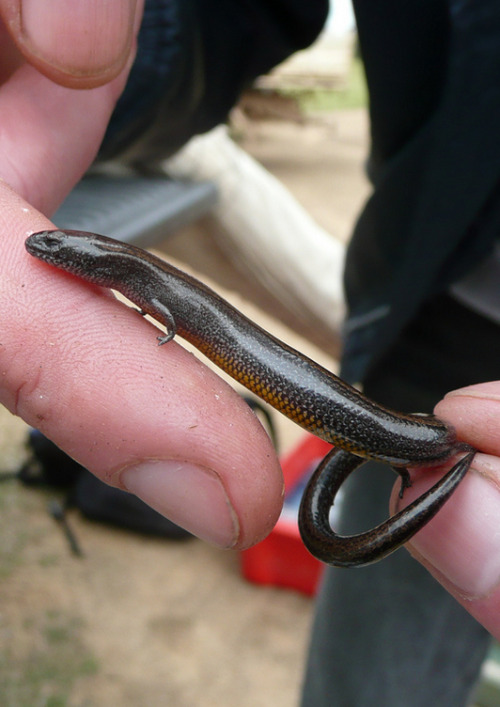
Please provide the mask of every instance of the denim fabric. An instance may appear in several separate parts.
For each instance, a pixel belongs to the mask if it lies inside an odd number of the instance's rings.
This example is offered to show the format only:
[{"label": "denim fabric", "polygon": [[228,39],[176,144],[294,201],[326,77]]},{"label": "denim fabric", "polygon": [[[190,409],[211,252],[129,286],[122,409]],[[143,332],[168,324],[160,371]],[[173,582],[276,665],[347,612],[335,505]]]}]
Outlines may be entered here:
[{"label": "denim fabric", "polygon": [[[430,707],[464,707],[468,705],[489,643],[489,635],[403,548],[377,564],[357,569],[328,568],[318,601],[303,694],[302,707]],[[467,384],[500,378],[500,328],[464,308],[449,297],[442,296],[426,306],[366,381],[365,393],[386,405],[407,411],[431,412],[435,403],[449,390]],[[349,533],[373,526],[387,515],[388,500],[395,476],[380,464],[370,462],[352,477],[346,487],[341,532]]]}]

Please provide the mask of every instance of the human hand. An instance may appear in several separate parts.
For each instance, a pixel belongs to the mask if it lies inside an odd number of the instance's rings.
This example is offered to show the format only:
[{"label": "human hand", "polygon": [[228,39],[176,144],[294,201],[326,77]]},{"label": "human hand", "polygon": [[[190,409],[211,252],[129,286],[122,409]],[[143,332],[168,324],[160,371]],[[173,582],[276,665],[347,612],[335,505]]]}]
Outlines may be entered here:
[{"label": "human hand", "polygon": [[[471,469],[451,498],[432,521],[411,540],[407,547],[466,609],[496,637],[500,638],[500,389],[500,381],[467,387],[450,393],[436,406],[436,414],[454,426],[460,439],[481,450],[474,459]],[[405,493],[404,504],[408,503],[435,481],[435,473],[416,474],[413,487]]]},{"label": "human hand", "polygon": [[8,63],[13,69],[25,61],[56,83],[69,87],[89,89],[107,83],[122,71],[134,50],[135,35],[139,26],[144,0],[92,0],[76,3],[72,0],[53,0],[49,3],[38,0],[0,0],[0,15],[2,19],[0,53],[3,80],[6,74],[5,68]]},{"label": "human hand", "polygon": [[0,133],[0,177],[34,206],[46,213],[54,210],[93,160],[98,149],[115,103],[123,88],[135,51],[135,39],[140,23],[143,0],[92,0],[76,3],[72,0],[61,0],[48,3],[41,0],[0,0],[0,114],[2,118],[2,129]]},{"label": "human hand", "polygon": [[0,279],[0,302],[4,302],[0,349],[1,401],[107,483],[131,491],[178,524],[205,539],[223,547],[245,547],[262,538],[273,527],[282,505],[282,481],[280,469],[270,440],[247,405],[220,378],[174,341],[158,348],[155,328],[135,311],[114,299],[109,293],[89,285],[30,257],[24,250],[26,234],[52,226],[18,197],[9,195],[18,207],[12,212],[10,248],[5,251],[6,276]]},{"label": "human hand", "polygon": [[0,311],[3,329],[0,344],[0,401],[109,484],[127,487],[170,518],[206,539],[223,546],[243,547],[251,544],[271,530],[281,507],[282,481],[276,456],[265,432],[244,403],[219,378],[174,342],[158,348],[151,325],[113,298],[34,260],[25,252],[24,239],[32,232],[53,227],[35,208],[50,214],[92,161],[132,61],[142,2],[133,0],[25,2],[23,6],[25,33],[20,32],[19,2],[0,0],[0,112],[3,121],[0,136],[0,279]]}]

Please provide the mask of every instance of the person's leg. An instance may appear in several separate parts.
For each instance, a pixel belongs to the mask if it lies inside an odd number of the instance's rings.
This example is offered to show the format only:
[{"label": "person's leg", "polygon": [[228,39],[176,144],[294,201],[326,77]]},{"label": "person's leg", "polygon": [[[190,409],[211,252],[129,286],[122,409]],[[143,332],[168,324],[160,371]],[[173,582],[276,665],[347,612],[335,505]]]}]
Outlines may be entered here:
[{"label": "person's leg", "polygon": [[[359,569],[327,569],[318,602],[302,703],[306,707],[372,707],[377,704],[386,707],[428,707],[433,704],[442,707],[461,707],[467,705],[488,645],[488,635],[406,551],[399,551],[380,563]],[[366,466],[354,477],[345,500],[346,508],[367,527],[380,520],[373,511],[374,507],[386,509],[394,478],[376,469]]]},{"label": "person's leg", "polygon": [[[305,679],[302,703],[303,707],[369,707],[374,705],[416,707],[464,707],[468,704],[489,644],[489,636],[403,548],[379,563],[363,568],[345,569],[327,568],[318,602]],[[498,378],[500,371],[499,357],[500,329],[464,309],[448,298],[439,298],[425,309],[405,332],[398,344],[373,371],[365,385],[366,394],[386,405],[406,411],[431,411],[434,404],[450,389],[478,381]],[[394,481],[393,473],[373,462],[364,466],[346,484],[341,532],[348,533],[371,527],[387,516],[389,495]],[[481,351],[465,342],[465,332],[477,335],[484,344]]]}]

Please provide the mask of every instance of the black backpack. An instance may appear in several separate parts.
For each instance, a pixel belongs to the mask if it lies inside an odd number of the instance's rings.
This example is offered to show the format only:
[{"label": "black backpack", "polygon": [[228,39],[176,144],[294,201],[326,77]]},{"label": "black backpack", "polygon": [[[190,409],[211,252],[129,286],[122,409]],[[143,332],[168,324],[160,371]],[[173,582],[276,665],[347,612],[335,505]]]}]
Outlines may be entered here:
[{"label": "black backpack", "polygon": [[148,535],[180,540],[192,537],[189,532],[174,524],[135,496],[120,489],[107,485],[70,457],[37,430],[31,429],[27,442],[29,453],[28,459],[19,470],[13,474],[4,475],[3,479],[16,478],[27,486],[58,490],[63,493],[63,502],[55,499],[50,501],[48,509],[53,518],[60,523],[68,539],[72,552],[76,555],[83,554],[79,543],[67,522],[66,511],[72,507],[77,509],[90,520]]},{"label": "black backpack", "polygon": [[[153,509],[136,496],[120,489],[107,485],[70,457],[35,428],[29,432],[27,443],[29,451],[28,459],[16,473],[0,475],[0,480],[17,479],[27,486],[58,490],[63,493],[63,502],[55,498],[49,502],[48,510],[52,517],[59,522],[66,535],[72,552],[76,555],[83,555],[82,549],[67,520],[66,511],[72,508],[78,509],[87,519],[143,534],[175,540],[184,540],[192,537],[190,533],[172,522]],[[269,412],[259,401],[245,396],[245,400],[256,413],[263,417],[273,443],[277,446],[275,428]]]}]

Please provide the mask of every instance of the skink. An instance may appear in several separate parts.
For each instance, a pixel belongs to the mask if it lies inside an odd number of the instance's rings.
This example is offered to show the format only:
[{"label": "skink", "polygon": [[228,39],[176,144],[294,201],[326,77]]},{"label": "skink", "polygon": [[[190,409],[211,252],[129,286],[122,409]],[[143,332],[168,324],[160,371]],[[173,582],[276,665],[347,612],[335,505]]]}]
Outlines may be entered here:
[{"label": "skink", "polygon": [[[339,566],[363,565],[380,559],[400,546],[432,518],[450,496],[471,465],[475,450],[457,439],[453,429],[433,415],[413,415],[398,413],[377,404],[327,370],[262,329],[202,283],[140,248],[92,233],[59,230],[35,233],[26,240],[26,248],[31,255],[92,283],[118,291],[166,327],[166,333],[157,339],[163,345],[177,334],[191,343],[220,368],[294,422],[335,446],[322,462],[306,488],[299,513],[299,526],[305,546],[322,561]],[[440,464],[462,452],[466,453],[433,487],[406,508],[375,528],[357,535],[340,536],[329,526],[328,515],[339,487],[352,472],[368,459],[386,461],[402,478],[402,491],[410,482],[407,468]]]}]

